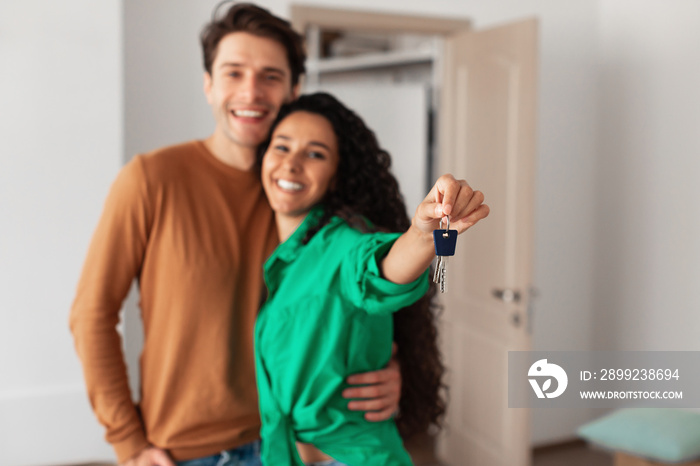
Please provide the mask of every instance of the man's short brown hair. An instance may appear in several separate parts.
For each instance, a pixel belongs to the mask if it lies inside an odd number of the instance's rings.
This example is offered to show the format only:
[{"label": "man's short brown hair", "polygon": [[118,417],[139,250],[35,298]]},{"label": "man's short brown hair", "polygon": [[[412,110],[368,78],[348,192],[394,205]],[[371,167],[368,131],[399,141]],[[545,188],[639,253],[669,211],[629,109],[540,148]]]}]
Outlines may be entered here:
[{"label": "man's short brown hair", "polygon": [[219,43],[223,37],[230,33],[237,32],[245,32],[256,36],[268,38],[277,41],[285,48],[291,73],[291,81],[292,87],[298,83],[300,75],[305,73],[305,66],[306,54],[304,48],[302,36],[293,30],[289,22],[272,14],[267,10],[250,3],[234,3],[223,16],[219,17],[219,9],[230,1],[224,1],[215,8],[212,19],[204,28],[200,36],[205,70],[211,75],[213,63],[217,53]]}]

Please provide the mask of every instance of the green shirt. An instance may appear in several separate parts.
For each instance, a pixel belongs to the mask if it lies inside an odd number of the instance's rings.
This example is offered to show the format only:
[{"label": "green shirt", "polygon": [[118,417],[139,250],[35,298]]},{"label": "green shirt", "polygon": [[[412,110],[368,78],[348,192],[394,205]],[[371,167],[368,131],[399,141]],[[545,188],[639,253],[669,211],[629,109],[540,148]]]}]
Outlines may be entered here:
[{"label": "green shirt", "polygon": [[295,232],[273,252],[263,268],[269,296],[256,321],[255,338],[256,373],[262,424],[262,459],[265,466],[303,465],[296,451],[295,441],[312,444],[338,461],[352,466],[412,464],[393,421],[367,422],[363,412],[347,410],[348,400],[341,396],[347,375],[380,369],[390,360],[393,330],[391,313],[411,304],[424,295],[428,287],[427,272],[410,284],[400,285],[381,278],[379,263],[399,235],[395,233],[362,233],[335,216],[304,246],[302,241],[310,227],[317,224],[323,210],[317,207],[311,211]]}]

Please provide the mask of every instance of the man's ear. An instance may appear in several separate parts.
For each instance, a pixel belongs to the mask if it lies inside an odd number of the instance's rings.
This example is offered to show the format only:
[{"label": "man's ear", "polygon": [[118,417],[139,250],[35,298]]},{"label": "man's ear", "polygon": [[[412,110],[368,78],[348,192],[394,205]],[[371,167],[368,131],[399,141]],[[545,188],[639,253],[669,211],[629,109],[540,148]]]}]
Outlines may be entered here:
[{"label": "man's ear", "polygon": [[212,78],[209,72],[205,71],[203,77],[203,90],[208,102],[211,104],[211,96]]},{"label": "man's ear", "polygon": [[290,101],[292,101],[296,100],[299,96],[300,93],[301,83],[299,82],[292,88],[291,99]]}]

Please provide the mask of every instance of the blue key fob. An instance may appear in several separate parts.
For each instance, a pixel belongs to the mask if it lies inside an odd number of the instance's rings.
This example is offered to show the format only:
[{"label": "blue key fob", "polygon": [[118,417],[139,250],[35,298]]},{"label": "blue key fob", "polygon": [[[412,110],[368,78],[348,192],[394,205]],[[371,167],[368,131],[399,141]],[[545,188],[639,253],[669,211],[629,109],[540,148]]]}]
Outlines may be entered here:
[{"label": "blue key fob", "polygon": [[439,229],[433,231],[433,234],[435,250],[437,256],[452,256],[455,254],[456,244],[458,234],[457,230],[443,230]]}]

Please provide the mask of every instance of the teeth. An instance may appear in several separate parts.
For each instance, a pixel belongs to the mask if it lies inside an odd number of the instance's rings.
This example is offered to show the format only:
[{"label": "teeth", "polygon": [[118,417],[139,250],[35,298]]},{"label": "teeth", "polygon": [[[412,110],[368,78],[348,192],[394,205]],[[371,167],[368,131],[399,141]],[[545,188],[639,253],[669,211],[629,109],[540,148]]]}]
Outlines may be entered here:
[{"label": "teeth", "polygon": [[234,114],[237,116],[242,117],[249,117],[258,118],[263,116],[264,114],[263,112],[254,110],[234,110]]},{"label": "teeth", "polygon": [[302,184],[286,180],[280,179],[277,182],[278,186],[283,189],[288,190],[294,191],[298,191],[302,190],[304,186]]}]

